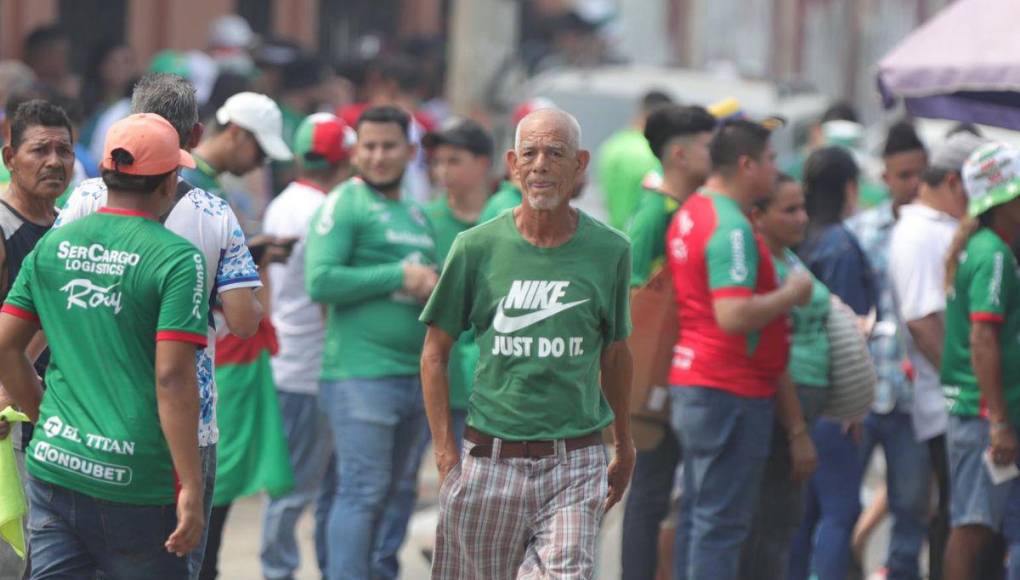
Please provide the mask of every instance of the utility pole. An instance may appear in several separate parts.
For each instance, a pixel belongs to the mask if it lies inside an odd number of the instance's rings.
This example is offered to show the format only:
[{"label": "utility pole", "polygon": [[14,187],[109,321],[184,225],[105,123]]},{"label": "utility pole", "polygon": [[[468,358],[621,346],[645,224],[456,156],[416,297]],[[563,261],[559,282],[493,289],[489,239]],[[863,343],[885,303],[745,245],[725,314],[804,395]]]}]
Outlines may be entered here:
[{"label": "utility pole", "polygon": [[515,53],[518,34],[520,5],[517,0],[453,0],[451,10],[447,52],[448,63],[447,94],[454,112],[460,115],[468,115],[476,112],[484,105],[485,91],[502,64]]}]

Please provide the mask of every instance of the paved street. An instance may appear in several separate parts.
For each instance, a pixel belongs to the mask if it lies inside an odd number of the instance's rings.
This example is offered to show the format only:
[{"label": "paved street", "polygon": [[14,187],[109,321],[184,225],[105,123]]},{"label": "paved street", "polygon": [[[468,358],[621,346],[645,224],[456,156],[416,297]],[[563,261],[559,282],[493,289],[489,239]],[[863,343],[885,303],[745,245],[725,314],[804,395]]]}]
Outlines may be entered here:
[{"label": "paved street", "polygon": [[[223,542],[220,577],[227,580],[261,578],[261,571],[258,554],[261,526],[262,498],[247,498],[236,503],[230,514]],[[437,478],[433,463],[426,460],[421,477],[423,507],[417,511],[410,525],[409,539],[401,552],[402,580],[420,580],[428,578],[428,564],[421,552],[423,547],[431,546],[436,522],[436,510],[434,506]],[[616,506],[608,516],[602,531],[598,580],[617,580],[620,576],[620,543],[622,506]],[[299,538],[303,564],[295,580],[317,580],[319,576],[314,562],[313,525],[311,516],[308,512],[299,524]],[[878,567],[888,540],[888,520],[875,533],[866,557],[866,569],[872,571]],[[875,478],[873,469],[869,480],[873,483]]]}]

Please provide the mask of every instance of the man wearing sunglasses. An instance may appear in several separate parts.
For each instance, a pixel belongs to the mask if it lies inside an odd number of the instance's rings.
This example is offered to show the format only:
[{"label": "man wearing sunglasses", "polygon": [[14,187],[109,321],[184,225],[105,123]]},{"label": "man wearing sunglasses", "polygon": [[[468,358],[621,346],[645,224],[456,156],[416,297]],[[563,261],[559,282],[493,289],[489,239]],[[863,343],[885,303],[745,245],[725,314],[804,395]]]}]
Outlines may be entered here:
[{"label": "man wearing sunglasses", "polygon": [[230,97],[216,113],[215,123],[210,134],[192,152],[196,162],[196,168],[185,172],[183,177],[194,185],[222,198],[225,193],[218,177],[224,172],[239,176],[247,174],[270,160],[277,161],[289,161],[293,157],[282,137],[282,116],[279,108],[274,101],[265,95],[249,92],[242,92]]}]

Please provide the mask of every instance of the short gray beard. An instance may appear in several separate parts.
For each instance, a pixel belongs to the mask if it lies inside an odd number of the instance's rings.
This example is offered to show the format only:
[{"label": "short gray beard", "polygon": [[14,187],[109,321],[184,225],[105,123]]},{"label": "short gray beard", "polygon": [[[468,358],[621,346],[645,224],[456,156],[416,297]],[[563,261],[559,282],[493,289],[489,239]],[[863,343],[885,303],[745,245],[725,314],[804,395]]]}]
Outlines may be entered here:
[{"label": "short gray beard", "polygon": [[563,196],[559,195],[548,197],[544,197],[533,195],[528,195],[527,198],[528,205],[534,210],[539,211],[550,211],[558,207],[563,200]]}]

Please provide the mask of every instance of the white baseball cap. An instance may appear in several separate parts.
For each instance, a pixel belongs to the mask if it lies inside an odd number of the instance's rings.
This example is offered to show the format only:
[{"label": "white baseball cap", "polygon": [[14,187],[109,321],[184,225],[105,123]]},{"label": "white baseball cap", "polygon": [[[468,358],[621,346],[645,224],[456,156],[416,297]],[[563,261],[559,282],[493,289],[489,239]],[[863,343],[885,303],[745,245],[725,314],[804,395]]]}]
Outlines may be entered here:
[{"label": "white baseball cap", "polygon": [[241,92],[230,97],[216,113],[216,120],[222,125],[232,123],[251,132],[266,155],[275,161],[289,161],[293,159],[293,154],[282,138],[282,114],[275,102],[267,96],[251,92]]},{"label": "white baseball cap", "polygon": [[970,216],[977,216],[994,207],[1008,202],[1020,196],[1020,150],[1000,142],[989,142],[977,148],[963,164],[962,175],[966,191],[969,199],[968,212]]}]

